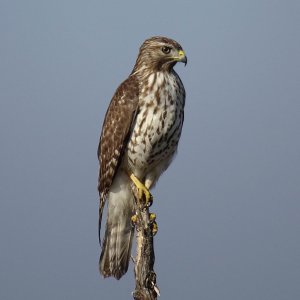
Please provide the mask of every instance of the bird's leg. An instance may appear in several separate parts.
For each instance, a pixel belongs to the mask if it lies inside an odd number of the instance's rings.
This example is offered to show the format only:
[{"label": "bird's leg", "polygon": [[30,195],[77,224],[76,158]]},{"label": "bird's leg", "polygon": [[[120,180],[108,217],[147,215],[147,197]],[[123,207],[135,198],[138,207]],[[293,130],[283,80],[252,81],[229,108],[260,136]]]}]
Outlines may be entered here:
[{"label": "bird's leg", "polygon": [[[147,207],[151,206],[153,202],[153,197],[148,188],[133,174],[132,173],[129,177],[137,188],[137,195],[138,199],[137,199],[139,202],[145,198],[145,203]],[[150,225],[153,237],[157,232],[158,228],[156,221],[156,215],[153,213],[149,213],[149,217]],[[135,226],[138,220],[138,216],[136,214],[131,217],[132,226]]]},{"label": "bird's leg", "polygon": [[153,197],[148,188],[132,173],[130,176],[130,178],[136,187],[137,189],[138,200],[141,201],[144,197],[146,206],[150,207],[152,205],[153,201]]}]

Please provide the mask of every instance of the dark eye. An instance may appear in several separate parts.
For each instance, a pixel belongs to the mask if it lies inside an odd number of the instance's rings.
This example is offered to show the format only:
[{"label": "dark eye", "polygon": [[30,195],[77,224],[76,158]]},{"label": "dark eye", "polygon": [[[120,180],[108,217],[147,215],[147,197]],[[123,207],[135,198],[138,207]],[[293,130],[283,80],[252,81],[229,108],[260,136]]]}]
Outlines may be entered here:
[{"label": "dark eye", "polygon": [[162,50],[163,53],[168,54],[170,53],[171,49],[171,47],[165,46],[163,46],[161,50]]}]

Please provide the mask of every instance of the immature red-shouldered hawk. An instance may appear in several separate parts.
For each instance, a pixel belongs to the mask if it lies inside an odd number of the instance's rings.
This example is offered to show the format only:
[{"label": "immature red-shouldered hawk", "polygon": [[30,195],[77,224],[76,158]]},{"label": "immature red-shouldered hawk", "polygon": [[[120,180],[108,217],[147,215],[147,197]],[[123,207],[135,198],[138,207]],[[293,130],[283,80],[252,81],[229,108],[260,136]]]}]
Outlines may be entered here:
[{"label": "immature red-shouldered hawk", "polygon": [[181,46],[175,40],[158,36],[147,39],[142,45],[132,73],[117,89],[112,99],[106,114],[102,129],[98,151],[100,166],[98,187],[100,196],[99,221],[99,236],[104,205],[108,200],[108,211],[105,234],[99,263],[100,271],[104,277],[113,276],[118,279],[127,271],[131,252],[132,239],[134,232],[130,218],[135,214],[134,207],[134,198],[131,185],[133,184],[150,199],[150,190],[163,172],[170,164],[176,152],[181,133],[184,117],[185,93],[184,87],[179,77],[172,67],[178,62],[187,63],[187,58]]}]

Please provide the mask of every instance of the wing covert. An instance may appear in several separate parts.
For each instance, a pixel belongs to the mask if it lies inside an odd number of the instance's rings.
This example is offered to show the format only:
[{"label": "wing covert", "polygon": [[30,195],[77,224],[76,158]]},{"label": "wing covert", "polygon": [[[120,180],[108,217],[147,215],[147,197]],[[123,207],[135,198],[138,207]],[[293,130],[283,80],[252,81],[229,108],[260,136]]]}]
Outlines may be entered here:
[{"label": "wing covert", "polygon": [[99,218],[99,241],[100,239],[100,233],[102,214],[107,195],[117,170],[121,162],[123,153],[126,146],[128,138],[131,133],[130,130],[135,117],[138,106],[138,83],[135,76],[131,76],[121,84],[116,91],[111,101],[105,116],[99,143],[98,152],[97,152],[100,165],[98,183],[98,188],[100,197]]}]

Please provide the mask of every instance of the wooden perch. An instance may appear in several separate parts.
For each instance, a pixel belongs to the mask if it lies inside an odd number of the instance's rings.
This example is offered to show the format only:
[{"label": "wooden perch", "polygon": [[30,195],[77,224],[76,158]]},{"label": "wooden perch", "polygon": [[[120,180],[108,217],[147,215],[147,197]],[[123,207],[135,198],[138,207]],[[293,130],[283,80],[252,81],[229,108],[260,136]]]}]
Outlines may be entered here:
[{"label": "wooden perch", "polygon": [[137,252],[135,260],[135,269],[134,267],[136,285],[135,290],[133,293],[133,298],[136,300],[155,300],[159,294],[159,290],[156,284],[156,275],[153,269],[154,265],[155,257],[153,241],[153,232],[157,231],[157,226],[154,220],[151,220],[148,205],[146,208],[144,199],[138,199],[137,194],[135,192],[136,214],[136,222],[135,226],[136,230]]}]

